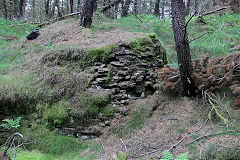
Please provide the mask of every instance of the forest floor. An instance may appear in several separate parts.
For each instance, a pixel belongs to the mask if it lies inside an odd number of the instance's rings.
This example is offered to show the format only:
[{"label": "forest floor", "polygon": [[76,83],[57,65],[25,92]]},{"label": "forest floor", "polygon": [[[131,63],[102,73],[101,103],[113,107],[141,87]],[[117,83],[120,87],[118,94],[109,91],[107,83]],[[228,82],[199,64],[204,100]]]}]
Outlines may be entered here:
[{"label": "forest floor", "polygon": [[[80,141],[81,145],[80,149],[69,150],[61,155],[55,155],[34,150],[30,151],[19,151],[16,160],[23,160],[27,159],[38,160],[55,160],[60,159],[83,160],[98,159],[104,160],[117,159],[119,152],[123,152],[130,159],[157,159],[161,156],[163,151],[172,148],[174,156],[189,152],[189,159],[240,159],[240,139],[238,133],[225,134],[225,132],[239,127],[240,121],[239,115],[240,111],[232,108],[234,96],[227,88],[223,88],[215,93],[215,99],[218,103],[218,108],[224,120],[215,114],[209,114],[213,108],[207,104],[201,96],[192,99],[173,94],[168,94],[157,91],[155,94],[144,99],[139,99],[131,102],[128,106],[124,106],[126,111],[125,116],[117,113],[111,122],[111,126],[106,128],[103,135],[101,137],[84,141]],[[28,73],[29,66],[34,70],[38,65],[42,57],[47,51],[62,48],[89,48],[102,47],[116,42],[142,36],[148,33],[154,32],[158,37],[167,50],[169,62],[168,66],[177,66],[173,35],[170,20],[160,21],[151,15],[141,16],[143,23],[138,21],[134,16],[128,17],[118,20],[110,20],[100,14],[95,16],[94,23],[92,29],[84,29],[78,26],[78,21],[75,19],[68,19],[50,25],[40,30],[41,34],[40,37],[33,41],[26,41],[23,37],[35,26],[23,26],[22,31],[26,32],[23,35],[17,34],[13,31],[4,36],[5,33],[0,31],[1,45],[2,51],[0,51],[0,81],[1,85],[7,85],[17,87],[23,82],[32,80],[27,77],[21,78]],[[195,23],[195,18],[189,30],[191,39],[206,31],[210,32],[206,37],[192,43],[191,47],[192,57],[199,58],[202,53],[210,53],[212,57],[217,56],[227,55],[234,52],[239,52],[240,29],[238,20],[240,15],[225,14],[224,16],[214,15],[206,17],[207,24],[201,25]],[[208,134],[209,136],[203,137],[198,141],[195,139]],[[65,141],[61,143],[53,145],[63,145]],[[172,147],[179,142],[181,142],[176,147]],[[40,128],[48,134],[50,132]],[[56,146],[47,146],[52,149]],[[9,26],[13,22],[7,22]]]}]

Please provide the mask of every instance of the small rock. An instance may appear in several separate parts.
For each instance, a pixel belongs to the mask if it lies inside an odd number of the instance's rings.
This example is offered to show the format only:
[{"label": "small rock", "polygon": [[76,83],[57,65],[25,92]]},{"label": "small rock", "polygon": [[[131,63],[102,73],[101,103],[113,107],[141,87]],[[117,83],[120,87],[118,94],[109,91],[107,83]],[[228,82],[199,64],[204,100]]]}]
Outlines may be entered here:
[{"label": "small rock", "polygon": [[112,121],[105,121],[105,124],[106,126],[110,126],[111,122]]}]

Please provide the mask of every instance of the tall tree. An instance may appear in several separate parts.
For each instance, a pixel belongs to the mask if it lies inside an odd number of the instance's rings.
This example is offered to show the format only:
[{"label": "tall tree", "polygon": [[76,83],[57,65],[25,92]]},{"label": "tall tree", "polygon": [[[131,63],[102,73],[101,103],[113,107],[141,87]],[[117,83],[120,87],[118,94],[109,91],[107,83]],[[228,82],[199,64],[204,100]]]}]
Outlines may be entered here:
[{"label": "tall tree", "polygon": [[159,13],[160,0],[156,0],[155,3],[154,14],[155,16],[159,16],[160,12]]},{"label": "tall tree", "polygon": [[179,70],[180,72],[183,89],[183,94],[187,96],[195,96],[196,94],[196,90],[195,92],[196,87],[194,82],[192,78],[193,69],[191,61],[189,42],[187,34],[187,24],[189,21],[185,24],[185,17],[184,13],[185,5],[183,1],[184,0],[171,0],[172,18],[172,26],[173,28],[175,41],[177,54],[178,60]]},{"label": "tall tree", "polygon": [[129,8],[131,1],[132,0],[124,0],[126,1],[122,1],[122,17],[124,17],[128,16]]},{"label": "tall tree", "polygon": [[81,0],[78,0],[77,3],[77,11],[80,12],[81,4]]},{"label": "tall tree", "polygon": [[162,0],[161,9],[161,18],[163,19],[164,18],[165,10],[165,0]]},{"label": "tall tree", "polygon": [[70,0],[70,12],[73,13],[73,3],[74,5],[73,1],[74,0]]},{"label": "tall tree", "polygon": [[45,13],[47,17],[49,16],[49,12],[50,0],[46,0],[44,6],[45,4]]},{"label": "tall tree", "polygon": [[20,17],[21,19],[24,15],[25,10],[25,6],[26,0],[20,0],[19,5]]},{"label": "tall tree", "polygon": [[3,14],[4,12],[4,16],[7,20],[8,16],[7,3],[7,2],[8,1],[4,0],[2,1],[2,5],[4,10]]},{"label": "tall tree", "polygon": [[96,0],[85,0],[84,3],[82,10],[81,18],[80,21],[80,25],[86,28],[90,28],[92,23],[92,19],[94,10],[94,8],[96,5]]}]

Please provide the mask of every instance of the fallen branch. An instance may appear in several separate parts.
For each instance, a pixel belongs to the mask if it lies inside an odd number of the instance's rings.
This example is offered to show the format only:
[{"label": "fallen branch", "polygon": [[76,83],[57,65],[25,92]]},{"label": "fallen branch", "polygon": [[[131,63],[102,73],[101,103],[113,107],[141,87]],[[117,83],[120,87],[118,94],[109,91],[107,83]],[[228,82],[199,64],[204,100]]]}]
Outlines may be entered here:
[{"label": "fallen branch", "polygon": [[216,133],[212,134],[204,135],[199,137],[187,144],[188,145],[200,140],[204,138],[212,137],[216,136],[225,135],[239,135],[240,137],[240,129],[235,129],[237,130],[234,130],[223,132]]},{"label": "fallen branch", "polygon": [[193,133],[195,133],[199,132],[199,131],[209,120],[210,119],[206,119],[204,123],[196,130],[195,131],[190,133],[185,136],[175,144],[172,146],[171,147],[168,151],[171,152],[175,147],[176,149],[176,145],[177,146],[184,140],[188,137]]},{"label": "fallen branch", "polygon": [[212,14],[216,12],[218,12],[222,10],[228,9],[231,7],[229,6],[225,6],[227,7],[218,8],[218,9],[207,12],[200,15],[199,17],[201,17]]},{"label": "fallen branch", "polygon": [[124,147],[127,152],[127,148],[125,144],[121,138],[120,140]]},{"label": "fallen branch", "polygon": [[53,23],[57,21],[63,20],[71,16],[77,15],[81,13],[82,12],[76,12],[74,13],[70,13],[72,14],[65,15],[61,17],[58,17],[51,19],[47,22],[40,23],[38,22],[33,22],[31,23],[36,23],[39,28],[40,26],[40,28],[46,25],[52,24]]}]

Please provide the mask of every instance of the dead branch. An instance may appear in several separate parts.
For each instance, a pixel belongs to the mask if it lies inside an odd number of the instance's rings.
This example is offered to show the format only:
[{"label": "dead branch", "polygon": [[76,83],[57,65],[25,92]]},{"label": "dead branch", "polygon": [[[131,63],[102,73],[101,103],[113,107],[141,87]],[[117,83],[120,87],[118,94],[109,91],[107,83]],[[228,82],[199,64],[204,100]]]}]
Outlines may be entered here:
[{"label": "dead branch", "polygon": [[225,76],[217,80],[221,80],[218,82],[218,86],[226,77],[226,76],[233,72],[240,64],[238,64],[234,66],[232,70],[231,70],[225,75],[223,75]]},{"label": "dead branch", "polygon": [[187,32],[187,27],[190,22],[192,19],[197,13],[196,11],[189,19],[185,25],[184,27],[185,27],[184,40],[185,40]]},{"label": "dead branch", "polygon": [[[25,148],[24,145],[29,144],[35,144],[35,142],[26,142],[20,143],[23,141],[27,141],[25,140],[30,141],[26,139],[24,139],[23,135],[17,132],[15,133],[9,137],[6,141],[1,147],[4,147],[4,149],[0,158],[2,158],[8,155],[9,157],[10,155],[10,153],[14,151],[14,160],[15,160],[15,159],[17,152],[18,148],[23,147]],[[12,149],[9,151],[7,150]],[[17,146],[15,145],[16,143],[17,145]],[[15,142],[16,141],[18,142]]]},{"label": "dead branch", "polygon": [[204,123],[196,130],[192,132],[191,132],[185,136],[175,144],[172,146],[171,147],[168,151],[171,152],[175,147],[176,149],[177,144],[178,145],[193,133],[195,133],[199,132],[199,131],[209,120],[210,119],[206,119]]},{"label": "dead branch", "polygon": [[234,130],[223,132],[222,132],[211,134],[204,135],[199,137],[187,144],[188,145],[200,140],[205,138],[212,137],[220,135],[233,134],[236,132],[239,132],[240,130],[240,129],[236,129]]},{"label": "dead branch", "polygon": [[109,9],[115,5],[116,5],[122,1],[123,0],[117,0],[113,2],[103,7],[102,6],[101,12],[104,12]]},{"label": "dead branch", "polygon": [[208,31],[199,36],[193,39],[188,42],[189,44],[194,41],[202,37],[207,34]]},{"label": "dead branch", "polygon": [[81,14],[81,12],[77,12],[69,14],[68,14],[61,17],[57,17],[49,20],[49,21],[41,23],[37,22],[31,22],[37,24],[37,26],[41,28],[42,27],[46,25],[52,24],[53,23],[57,21],[63,20],[69,17],[76,15]]},{"label": "dead branch", "polygon": [[229,6],[225,6],[227,7],[222,7],[208,12],[202,14],[198,17],[201,17],[212,14],[216,12],[218,12],[222,10],[228,9],[231,7]]},{"label": "dead branch", "polygon": [[120,140],[124,147],[127,152],[127,148],[125,144],[121,138]]}]

